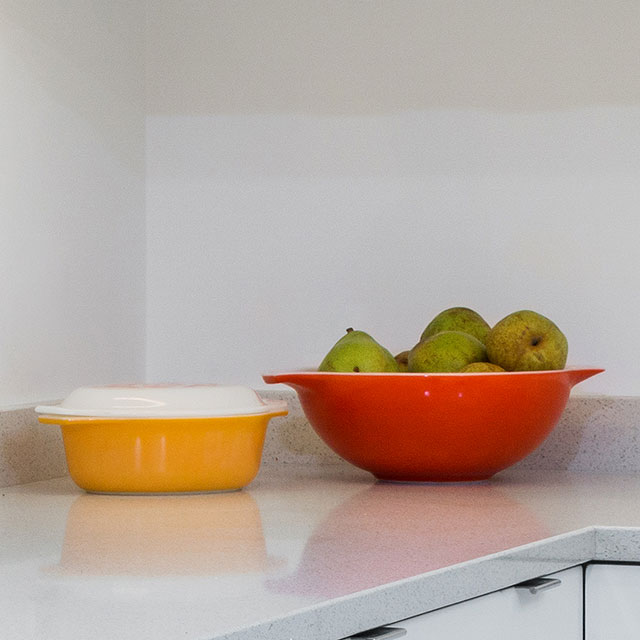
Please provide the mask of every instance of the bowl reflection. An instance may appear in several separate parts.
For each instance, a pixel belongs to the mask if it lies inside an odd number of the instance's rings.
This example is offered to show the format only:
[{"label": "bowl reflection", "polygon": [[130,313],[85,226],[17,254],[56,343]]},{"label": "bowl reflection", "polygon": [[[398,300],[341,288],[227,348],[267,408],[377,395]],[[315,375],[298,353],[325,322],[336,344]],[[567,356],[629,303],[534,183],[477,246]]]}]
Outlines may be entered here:
[{"label": "bowl reflection", "polygon": [[398,485],[378,483],[347,500],[332,511],[310,536],[296,572],[286,578],[270,580],[270,587],[276,591],[301,593],[336,597],[452,565],[548,537],[549,531],[527,507],[509,497],[498,488],[490,484],[446,485]]}]

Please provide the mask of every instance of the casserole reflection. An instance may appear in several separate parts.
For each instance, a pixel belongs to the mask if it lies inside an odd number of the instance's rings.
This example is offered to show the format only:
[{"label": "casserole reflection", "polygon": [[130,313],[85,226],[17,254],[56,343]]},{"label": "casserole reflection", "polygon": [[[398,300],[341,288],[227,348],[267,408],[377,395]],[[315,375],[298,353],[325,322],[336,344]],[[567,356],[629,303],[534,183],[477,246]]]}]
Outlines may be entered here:
[{"label": "casserole reflection", "polygon": [[212,495],[166,496],[133,496],[81,495],[73,502],[68,515],[60,562],[54,571],[72,575],[140,575],[145,576],[233,574],[264,570],[281,563],[267,554],[259,508],[251,495],[245,491]]},{"label": "casserole reflection", "polygon": [[353,496],[335,508],[313,532],[306,545],[296,572],[285,578],[270,580],[268,585],[276,591],[336,597],[435,570],[549,537],[549,531],[527,507],[509,497],[498,488],[490,484],[446,485],[421,485],[377,483]]}]

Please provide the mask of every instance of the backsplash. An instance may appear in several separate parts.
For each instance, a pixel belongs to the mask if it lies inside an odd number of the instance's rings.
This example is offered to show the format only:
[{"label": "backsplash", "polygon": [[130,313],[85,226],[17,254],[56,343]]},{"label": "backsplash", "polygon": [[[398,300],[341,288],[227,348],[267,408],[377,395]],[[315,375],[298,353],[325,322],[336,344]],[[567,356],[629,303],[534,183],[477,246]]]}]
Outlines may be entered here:
[{"label": "backsplash", "polygon": [[40,425],[33,408],[22,408],[13,410],[0,411],[0,486],[6,486],[44,480],[65,475],[67,470],[60,428],[52,425]]},{"label": "backsplash", "polygon": [[[626,397],[577,395],[570,398],[559,424],[537,450],[514,466],[521,469],[558,470],[601,473],[640,472],[640,397]],[[50,425],[39,425],[33,407],[0,412],[0,487],[48,479],[65,475],[67,471],[60,429]],[[261,390],[260,395],[266,399],[286,400],[289,407],[289,416],[273,419],[269,424],[263,453],[262,468],[277,465],[325,465],[350,466],[329,449],[308,424],[296,394],[292,391]]]}]

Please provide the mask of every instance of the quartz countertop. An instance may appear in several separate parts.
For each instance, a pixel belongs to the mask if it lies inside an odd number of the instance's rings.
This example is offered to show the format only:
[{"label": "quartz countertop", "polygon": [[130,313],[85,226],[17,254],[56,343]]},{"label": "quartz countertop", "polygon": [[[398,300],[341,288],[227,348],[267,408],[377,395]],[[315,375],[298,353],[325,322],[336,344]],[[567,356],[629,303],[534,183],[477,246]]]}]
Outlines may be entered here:
[{"label": "quartz countertop", "polygon": [[0,623],[4,640],[112,639],[336,640],[358,631],[398,620],[590,560],[640,561],[640,475],[508,470],[483,483],[441,485],[380,483],[367,473],[346,467],[282,465],[263,469],[249,487],[239,492],[176,496],[97,496],[81,491],[66,477],[0,489],[0,562]]}]

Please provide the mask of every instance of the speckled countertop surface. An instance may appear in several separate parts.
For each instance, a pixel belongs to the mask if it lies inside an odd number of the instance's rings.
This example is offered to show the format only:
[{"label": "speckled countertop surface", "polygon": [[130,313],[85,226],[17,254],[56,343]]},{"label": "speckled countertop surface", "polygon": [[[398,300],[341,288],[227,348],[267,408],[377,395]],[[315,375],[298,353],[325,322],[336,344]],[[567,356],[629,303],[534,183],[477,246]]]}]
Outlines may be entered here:
[{"label": "speckled countertop surface", "polygon": [[378,483],[367,473],[339,465],[312,466],[284,465],[265,467],[247,489],[233,493],[185,496],[96,496],[79,491],[67,477],[1,489],[0,500],[0,623],[4,640],[109,639],[280,639],[332,640],[593,559],[640,561],[640,476],[636,474],[604,474],[519,470],[507,471],[484,483],[453,485],[403,485]]}]

